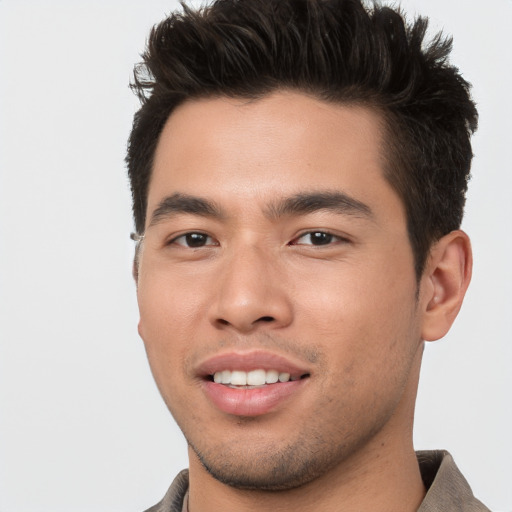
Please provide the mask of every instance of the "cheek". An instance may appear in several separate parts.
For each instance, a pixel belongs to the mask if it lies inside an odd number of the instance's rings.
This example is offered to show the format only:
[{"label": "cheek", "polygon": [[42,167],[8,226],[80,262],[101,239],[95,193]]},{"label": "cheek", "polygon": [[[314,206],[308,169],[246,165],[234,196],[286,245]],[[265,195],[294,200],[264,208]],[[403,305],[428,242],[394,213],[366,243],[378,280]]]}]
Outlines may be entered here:
[{"label": "cheek", "polygon": [[166,388],[177,374],[198,328],[198,319],[202,310],[200,302],[201,293],[192,286],[183,286],[179,278],[160,274],[156,276],[145,275],[139,279],[137,295],[140,315],[139,328],[139,334],[143,340],[151,368],[158,385],[162,389],[163,380],[169,381],[164,384]]},{"label": "cheek", "polygon": [[348,328],[357,326],[362,329],[385,328],[401,318],[400,313],[404,307],[409,308],[414,301],[416,288],[413,275],[404,275],[388,269],[382,270],[378,267],[373,270],[368,266],[351,265],[331,272],[325,272],[322,278],[305,280],[302,273],[300,285],[294,286],[294,297],[302,313],[322,331],[338,331],[342,325]]},{"label": "cheek", "polygon": [[387,267],[386,272],[379,270],[386,267],[380,262],[373,267],[366,265],[363,269],[354,265],[345,272],[332,273],[329,279],[309,283],[296,293],[296,300],[302,302],[302,307],[297,308],[298,316],[297,321],[306,338],[322,346],[322,349],[336,365],[335,372],[351,379],[377,375],[382,372],[384,366],[395,365],[397,360],[409,359],[419,337],[419,324],[417,320],[415,302],[416,286],[413,272],[401,273],[396,269]]},{"label": "cheek", "polygon": [[318,334],[319,350],[325,355],[326,365],[324,375],[319,380],[321,387],[318,414],[327,414],[332,420],[332,432],[340,430],[339,418],[344,418],[343,428],[347,429],[346,436],[359,435],[354,429],[372,428],[371,422],[380,423],[388,417],[402,398],[408,382],[418,345],[419,338],[412,292],[400,291],[401,297],[395,289],[394,300],[384,300],[382,295],[361,289],[356,295],[356,289],[351,289],[351,296],[322,302],[318,310],[315,330]]},{"label": "cheek", "polygon": [[163,336],[173,338],[179,335],[181,331],[188,331],[202,310],[202,303],[205,303],[205,290],[197,288],[198,283],[174,273],[160,272],[141,276],[138,287],[137,296],[141,321],[142,331],[157,337]]}]

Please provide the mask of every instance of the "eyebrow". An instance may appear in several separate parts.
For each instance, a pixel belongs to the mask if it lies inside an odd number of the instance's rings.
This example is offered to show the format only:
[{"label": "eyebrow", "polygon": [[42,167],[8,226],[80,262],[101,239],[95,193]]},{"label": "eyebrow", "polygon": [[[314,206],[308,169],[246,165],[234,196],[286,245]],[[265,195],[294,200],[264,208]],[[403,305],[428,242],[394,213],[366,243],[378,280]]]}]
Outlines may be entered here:
[{"label": "eyebrow", "polygon": [[358,217],[369,218],[373,218],[373,213],[370,207],[364,203],[342,192],[336,191],[326,191],[324,192],[300,193],[271,204],[267,209],[266,213],[269,218],[277,218],[288,215],[303,215],[324,210],[346,215],[352,215]]},{"label": "eyebrow", "polygon": [[[275,220],[284,216],[299,215],[304,215],[324,210],[346,215],[370,218],[374,216],[370,207],[364,203],[342,192],[325,191],[323,192],[301,193],[275,201],[268,205],[264,212],[267,217]],[[220,208],[213,202],[203,198],[180,193],[176,193],[162,199],[151,215],[149,226],[153,226],[163,220],[176,215],[189,214],[217,219],[222,219],[226,217]]]},{"label": "eyebrow", "polygon": [[161,200],[151,216],[149,226],[153,226],[159,222],[174,215],[185,214],[191,214],[199,216],[215,218],[219,219],[224,217],[220,209],[213,202],[199,197],[176,193]]}]

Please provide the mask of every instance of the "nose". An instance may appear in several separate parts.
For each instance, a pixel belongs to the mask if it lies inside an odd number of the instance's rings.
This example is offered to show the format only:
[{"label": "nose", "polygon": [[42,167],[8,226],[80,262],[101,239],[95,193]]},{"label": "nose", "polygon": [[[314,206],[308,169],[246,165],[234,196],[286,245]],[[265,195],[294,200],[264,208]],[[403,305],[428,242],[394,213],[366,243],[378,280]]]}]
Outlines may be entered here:
[{"label": "nose", "polygon": [[225,329],[230,328],[242,333],[247,333],[259,329],[273,329],[285,327],[291,323],[293,314],[289,291],[282,271],[276,259],[276,255],[268,254],[263,250],[251,246],[233,252],[232,256],[224,260],[222,270],[218,276],[218,282],[217,293],[210,309],[210,320],[218,328]]}]

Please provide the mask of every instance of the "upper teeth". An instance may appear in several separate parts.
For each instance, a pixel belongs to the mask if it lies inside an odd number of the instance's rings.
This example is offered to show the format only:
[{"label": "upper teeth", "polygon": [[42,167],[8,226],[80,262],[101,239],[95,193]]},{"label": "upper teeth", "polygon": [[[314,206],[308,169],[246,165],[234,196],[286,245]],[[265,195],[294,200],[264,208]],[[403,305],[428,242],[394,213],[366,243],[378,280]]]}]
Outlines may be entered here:
[{"label": "upper teeth", "polygon": [[231,371],[227,370],[215,372],[213,376],[215,383],[228,384],[240,386],[257,386],[267,384],[271,384],[279,382],[286,382],[290,380],[290,373],[281,372],[281,373],[276,370],[269,370],[257,369],[248,372],[242,371]]}]

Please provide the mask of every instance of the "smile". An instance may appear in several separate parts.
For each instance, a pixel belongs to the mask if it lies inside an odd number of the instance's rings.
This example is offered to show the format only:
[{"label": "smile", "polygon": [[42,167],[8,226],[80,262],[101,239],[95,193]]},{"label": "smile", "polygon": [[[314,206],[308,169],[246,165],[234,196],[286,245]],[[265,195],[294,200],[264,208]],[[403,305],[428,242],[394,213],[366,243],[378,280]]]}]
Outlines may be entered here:
[{"label": "smile", "polygon": [[236,416],[258,416],[267,414],[283,408],[307,387],[311,371],[307,364],[299,361],[270,352],[258,350],[232,351],[218,354],[200,363],[195,369],[195,373],[201,381],[203,391],[208,400],[218,411]]}]

